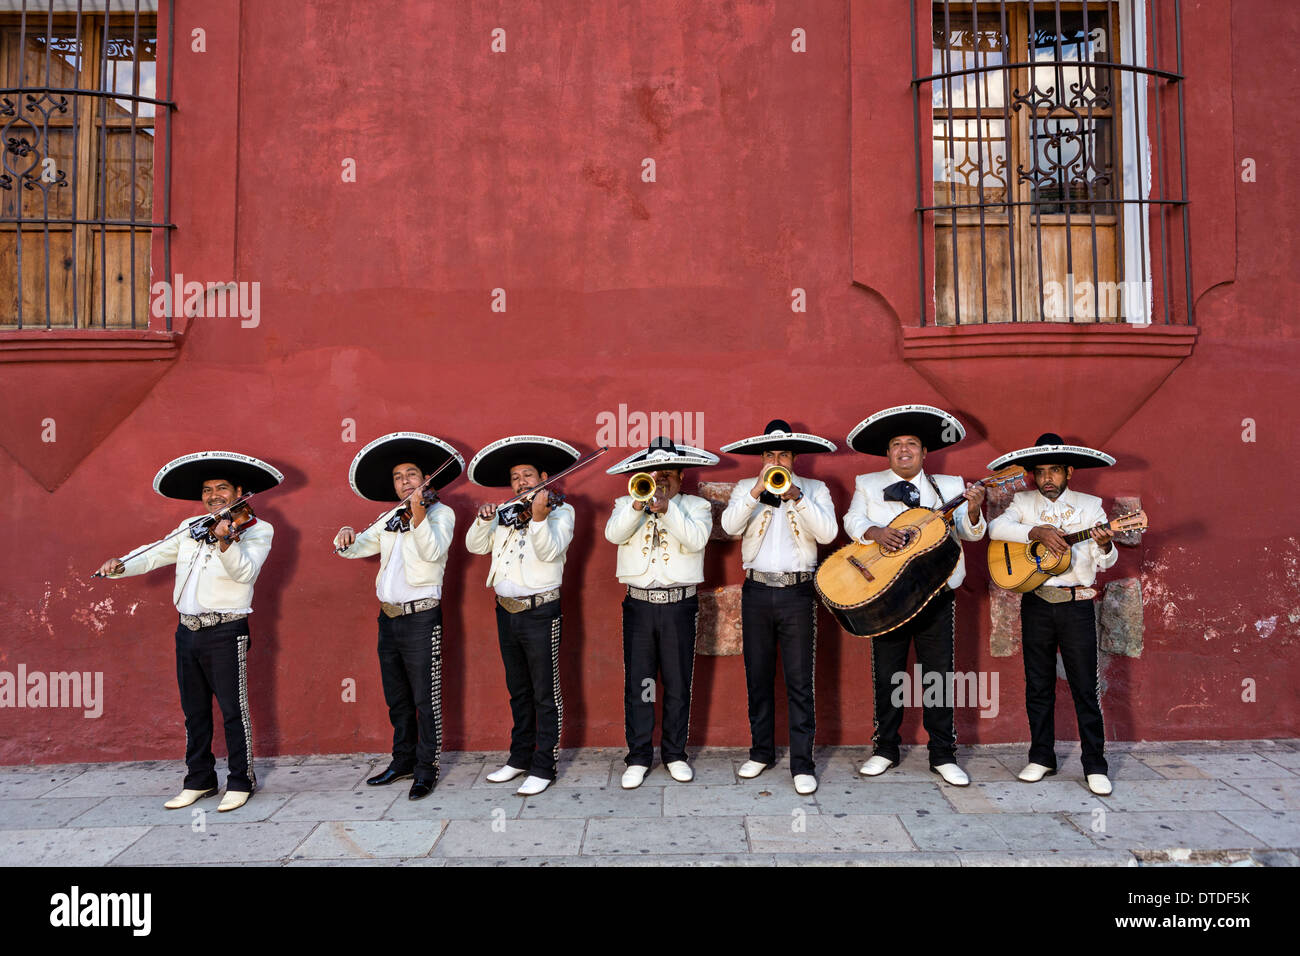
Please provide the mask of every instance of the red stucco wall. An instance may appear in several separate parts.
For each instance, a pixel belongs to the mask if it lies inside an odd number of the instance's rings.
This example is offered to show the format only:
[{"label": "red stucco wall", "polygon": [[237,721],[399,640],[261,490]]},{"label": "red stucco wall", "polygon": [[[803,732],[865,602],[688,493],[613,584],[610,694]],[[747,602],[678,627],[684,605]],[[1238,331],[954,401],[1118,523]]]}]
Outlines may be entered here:
[{"label": "red stucco wall", "polygon": [[[258,510],[277,527],[273,553],[257,585],[250,670],[256,752],[385,751],[390,737],[375,655],[374,565],[332,557],[332,533],[377,511],[347,488],[346,467],[362,443],[393,429],[429,430],[470,454],[501,435],[537,430],[592,449],[603,410],[703,412],[703,445],[715,450],[779,416],[837,440],[871,411],[912,400],[946,406],[970,424],[983,413],[945,396],[902,359],[902,325],[915,324],[916,264],[906,6],[871,4],[885,38],[866,85],[850,69],[850,16],[844,3],[399,4],[177,1],[172,268],[190,278],[261,282],[261,324],[196,319],[170,372],[135,406],[101,383],[93,403],[125,416],[52,493],[18,462],[39,455],[40,418],[78,415],[86,365],[44,362],[38,402],[15,366],[0,365],[5,407],[22,409],[0,462],[3,525],[0,669],[103,671],[107,701],[98,720],[67,710],[0,709],[0,763],[179,757],[185,744],[174,677],[170,572],[110,583],[87,578],[101,561],[154,538],[191,512],[149,490],[151,476],[169,458],[204,448],[232,448],[273,461],[288,479]],[[1076,482],[1089,493],[1141,495],[1154,527],[1109,577],[1140,576],[1146,605],[1143,656],[1109,659],[1103,704],[1112,740],[1295,736],[1300,538],[1295,526],[1297,317],[1295,130],[1278,119],[1297,113],[1296,8],[1253,0],[1220,14],[1195,3],[1185,9],[1192,212],[1195,248],[1217,253],[1198,276],[1196,349],[1105,443],[1120,465]],[[565,576],[563,747],[622,745],[620,593],[602,523],[625,482],[597,468],[568,487],[579,521]],[[460,481],[443,497],[457,512],[458,540],[444,586],[444,747],[503,749],[510,722],[484,559],[466,553],[462,535],[484,491]],[[967,548],[968,582],[958,601],[957,668],[1000,673],[1000,715],[957,712],[962,743],[1025,740],[1021,659],[991,657],[983,547]],[[864,743],[871,735],[868,647],[823,617],[817,660],[818,742]],[[698,658],[691,735],[694,746],[748,744],[742,659]],[[1052,395],[1028,403],[1015,387],[1025,359],[987,361],[1024,411],[1020,445],[1053,428]],[[807,464],[846,511],[854,475],[881,464],[844,451]],[[973,476],[1002,451],[974,428],[966,443],[927,462],[936,471]],[[740,582],[739,543],[711,542],[705,567],[710,586]],[[852,175],[883,198],[870,224],[851,218]],[[727,458],[706,477],[731,481],[754,471],[744,459]],[[907,162],[854,163],[884,140]],[[880,120],[853,134],[851,95]],[[1060,737],[1075,733],[1067,694],[1060,704]],[[489,53],[491,29],[506,28],[508,53]],[[808,53],[790,53],[792,28],[807,30]],[[807,290],[808,312],[790,312],[792,288]],[[1258,181],[1242,183],[1236,165],[1253,157]],[[491,289],[507,290],[508,312],[491,312]],[[206,29],[206,54],[188,50],[193,28]],[[640,181],[642,158],[656,160],[657,183]],[[341,182],[341,162],[356,159],[357,182]],[[1242,442],[1243,418],[1256,421],[1257,441]],[[356,679],[357,702],[342,701],[344,679]],[[357,443],[343,442],[344,419],[354,419]],[[1245,678],[1256,682],[1256,701],[1241,700]],[[912,714],[905,739],[923,734]]]}]

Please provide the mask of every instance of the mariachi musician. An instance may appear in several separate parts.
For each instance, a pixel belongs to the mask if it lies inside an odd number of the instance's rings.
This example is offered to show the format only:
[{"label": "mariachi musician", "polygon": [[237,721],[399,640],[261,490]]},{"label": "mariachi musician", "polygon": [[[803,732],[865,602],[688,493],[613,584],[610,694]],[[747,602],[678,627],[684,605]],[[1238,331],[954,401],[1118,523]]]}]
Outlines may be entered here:
[{"label": "mariachi musician", "polygon": [[[887,459],[888,469],[856,477],[854,496],[843,523],[850,538],[861,543],[874,540],[882,549],[901,548],[906,542],[902,532],[888,526],[892,519],[911,507],[936,507],[961,495],[968,503],[955,509],[953,533],[962,541],[979,541],[987,531],[981,509],[986,492],[980,483],[964,488],[961,477],[928,474],[923,467],[927,453],[952,446],[966,436],[963,425],[951,414],[928,405],[903,405],[879,411],[857,425],[848,436],[848,445],[858,452]],[[875,725],[873,754],[858,771],[864,776],[878,776],[899,763],[903,708],[893,700],[899,675],[905,675],[909,645],[914,643],[923,674],[941,673],[944,689],[953,686],[955,591],[965,578],[964,554],[944,586],[916,615],[900,626],[871,640]],[[947,693],[939,704],[923,703],[923,722],[929,737],[930,769],[954,786],[968,786],[970,777],[956,764],[956,740],[953,702]]]},{"label": "mariachi musician", "polygon": [[172,534],[123,558],[106,560],[96,574],[107,577],[135,576],[166,565],[175,565],[173,600],[179,615],[175,636],[177,678],[185,724],[187,773],[181,792],[163,805],[169,809],[183,808],[217,793],[218,783],[212,749],[212,699],[215,694],[222,713],[228,758],[227,788],[217,810],[227,812],[245,805],[256,786],[247,685],[248,617],[252,613],[254,585],[272,546],[273,526],[255,515],[245,497],[278,486],[284,475],[263,461],[240,453],[206,451],[177,458],[161,468],[152,485],[159,495],[185,501],[202,501],[207,514],[183,521]]},{"label": "mariachi musician", "polygon": [[500,439],[486,446],[472,459],[466,473],[471,482],[488,488],[510,488],[516,497],[526,495],[520,502],[503,509],[492,503],[482,505],[464,540],[470,553],[492,555],[486,583],[496,594],[496,621],[513,722],[508,762],[486,777],[490,782],[505,782],[528,773],[516,793],[525,797],[543,792],[556,777],[564,707],[559,676],[559,649],[561,633],[561,585],[566,554],[574,534],[575,510],[548,489],[529,495],[534,488],[573,465],[580,457],[574,446],[546,436],[522,435]]},{"label": "mariachi musician", "polygon": [[740,778],[754,778],[776,761],[774,679],[779,647],[788,705],[791,772],[796,792],[809,795],[817,789],[813,751],[815,728],[814,674],[817,634],[817,599],[813,584],[818,544],[829,544],[838,534],[839,528],[829,490],[823,482],[794,474],[796,456],[836,451],[835,443],[818,436],[795,432],[785,420],[772,420],[762,434],[723,446],[723,452],[761,457],[760,474],[737,482],[721,519],[724,532],[742,537],[742,558],[745,579],[742,589],[742,636],[751,736],[749,759],[737,770]]},{"label": "mariachi musician", "polygon": [[621,785],[625,790],[640,787],[653,762],[654,683],[660,677],[663,688],[663,717],[661,757],[668,772],[677,782],[690,782],[694,775],[685,750],[688,737],[698,612],[697,586],[703,581],[703,554],[712,529],[712,508],[706,498],[680,493],[684,468],[715,465],[719,458],[706,451],[658,437],[643,451],[639,451],[607,470],[609,474],[631,474],[630,494],[617,498],[605,529],[606,539],[617,546],[617,577],[627,590],[622,605],[625,728],[628,750]]},{"label": "mariachi musician", "polygon": [[437,500],[436,492],[461,474],[465,462],[452,446],[433,436],[415,432],[396,432],[372,441],[357,454],[350,467],[349,482],[354,492],[366,501],[399,502],[358,534],[350,525],[339,530],[333,545],[345,559],[381,555],[374,588],[381,607],[378,619],[378,653],[383,691],[393,730],[392,760],[384,771],[365,780],[369,786],[385,786],[401,779],[414,778],[407,798],[418,801],[433,791],[439,778],[442,731],[441,694],[442,583],[456,518],[451,508]]},{"label": "mariachi musician", "polygon": [[[1036,589],[1021,595],[1021,627],[1028,717],[1031,740],[1027,766],[1018,775],[1021,781],[1036,782],[1057,772],[1054,725],[1056,686],[1056,656],[1059,651],[1075,707],[1083,767],[1089,791],[1102,796],[1112,793],[1104,751],[1104,725],[1099,699],[1098,650],[1093,586],[1097,572],[1112,567],[1118,558],[1101,499],[1069,488],[1075,469],[1111,466],[1115,459],[1093,448],[1066,444],[1056,433],[1044,433],[1033,446],[1006,454],[989,465],[994,470],[1017,464],[1033,474],[1037,490],[1016,493],[1005,511],[989,523],[989,537],[995,541],[1039,542],[1056,557],[1071,551],[1070,566],[1065,573],[1050,577]],[[1088,539],[1070,546],[1063,535],[1090,529]]]}]

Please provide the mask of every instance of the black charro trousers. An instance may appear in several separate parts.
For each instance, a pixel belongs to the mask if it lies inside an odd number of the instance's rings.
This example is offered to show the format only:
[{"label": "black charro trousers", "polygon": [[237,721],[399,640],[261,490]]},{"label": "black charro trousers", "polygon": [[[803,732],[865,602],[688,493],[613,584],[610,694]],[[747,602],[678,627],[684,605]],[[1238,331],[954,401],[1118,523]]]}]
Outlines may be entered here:
[{"label": "black charro trousers", "polygon": [[222,715],[228,758],[227,791],[252,792],[257,785],[252,765],[252,733],[247,690],[247,653],[250,641],[247,617],[193,631],[179,623],[175,634],[177,678],[185,724],[187,773],[184,784],[185,789],[209,790],[219,786],[211,746],[213,733],[212,698],[216,696]]},{"label": "black charro trousers", "polygon": [[812,751],[815,732],[816,593],[812,581],[786,587],[774,587],[746,579],[742,587],[743,653],[748,695],[748,710],[752,744],[748,758],[770,765],[775,763],[775,672],[778,649],[781,659],[788,706],[791,774],[815,774]]},{"label": "black charro trousers", "polygon": [[513,614],[496,604],[498,635],[513,721],[508,765],[529,771],[531,775],[550,780],[556,778],[559,746],[563,717],[563,702],[559,677],[559,652],[562,616],[560,599]]},{"label": "black charro trousers", "polygon": [[627,765],[651,766],[653,762],[653,743],[656,678],[661,679],[663,688],[661,757],[664,764],[687,759],[686,748],[689,726],[699,598],[694,596],[673,603],[655,604],[628,596],[624,597],[622,626],[625,679],[625,730],[628,746]]},{"label": "black charro trousers", "polygon": [[392,769],[402,773],[414,771],[419,778],[437,777],[440,771],[440,754],[442,738],[441,702],[441,653],[442,615],[440,606],[391,619],[381,612],[378,618],[378,654],[383,690],[393,730]]}]

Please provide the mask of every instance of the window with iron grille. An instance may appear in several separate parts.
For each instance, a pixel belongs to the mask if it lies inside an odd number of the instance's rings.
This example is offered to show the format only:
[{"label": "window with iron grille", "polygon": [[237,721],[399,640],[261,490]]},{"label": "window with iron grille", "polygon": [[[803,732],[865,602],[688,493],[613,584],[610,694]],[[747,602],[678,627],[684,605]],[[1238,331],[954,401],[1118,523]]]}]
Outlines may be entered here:
[{"label": "window with iron grille", "polygon": [[[932,14],[929,75],[914,74],[917,138],[918,253],[925,264],[927,239],[933,243],[934,296],[927,295],[922,265],[922,326],[1027,321],[1166,323],[1185,317],[1190,288],[1182,110],[1180,18],[1177,2],[1126,0],[1111,3],[949,2],[919,5]],[[1161,69],[1160,8],[1174,30],[1175,69]]]},{"label": "window with iron grille", "polygon": [[169,91],[159,89],[157,0],[1,0],[0,5],[0,215],[0,328],[148,328],[151,261],[163,275],[170,248],[166,189],[156,188],[167,157]]}]

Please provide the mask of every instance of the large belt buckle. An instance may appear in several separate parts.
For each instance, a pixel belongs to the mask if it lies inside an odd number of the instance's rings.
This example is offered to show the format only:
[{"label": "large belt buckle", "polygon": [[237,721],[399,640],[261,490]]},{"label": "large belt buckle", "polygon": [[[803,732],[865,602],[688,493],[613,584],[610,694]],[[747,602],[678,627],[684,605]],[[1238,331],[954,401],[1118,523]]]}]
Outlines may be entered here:
[{"label": "large belt buckle", "polygon": [[403,616],[404,612],[403,605],[393,604],[386,602],[381,602],[381,610],[390,619]]},{"label": "large belt buckle", "polygon": [[1072,598],[1068,590],[1051,586],[1041,585],[1034,593],[1046,602],[1056,604],[1070,602]]},{"label": "large belt buckle", "polygon": [[497,599],[499,604],[509,613],[514,614],[530,609],[532,606],[531,601],[523,601],[502,595],[498,595]]},{"label": "large belt buckle", "polygon": [[650,603],[660,604],[672,603],[672,589],[653,589],[647,591],[647,593]]}]

